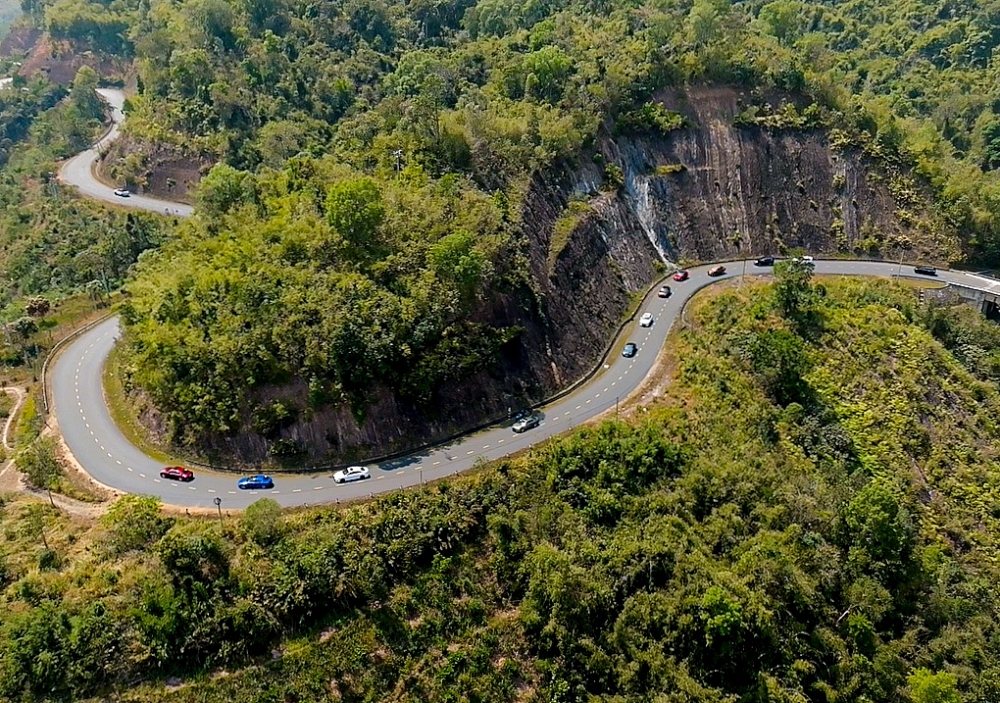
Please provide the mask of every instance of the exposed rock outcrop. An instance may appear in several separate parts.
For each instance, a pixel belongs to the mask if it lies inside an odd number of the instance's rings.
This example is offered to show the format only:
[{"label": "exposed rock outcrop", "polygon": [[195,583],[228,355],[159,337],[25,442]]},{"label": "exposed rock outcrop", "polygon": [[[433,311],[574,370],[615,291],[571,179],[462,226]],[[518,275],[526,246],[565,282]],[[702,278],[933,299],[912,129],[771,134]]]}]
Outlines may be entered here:
[{"label": "exposed rock outcrop", "polygon": [[[773,130],[735,124],[742,103],[751,98],[729,88],[699,88],[659,95],[666,108],[685,114],[688,126],[660,136],[605,134],[577,164],[562,164],[532,179],[522,199],[521,218],[531,285],[485,300],[477,318],[524,329],[523,335],[505,349],[503,363],[438,392],[431,408],[410,406],[382,388],[360,424],[345,407],[318,410],[282,431],[282,437],[308,447],[314,457],[332,460],[380,454],[439,439],[499,416],[523,402],[537,401],[575,380],[595,364],[632,300],[675,263],[747,257],[802,248],[815,255],[897,255],[902,244],[909,247],[908,259],[936,262],[959,257],[959,238],[935,215],[925,190],[900,174],[883,170],[856,148],[837,148],[823,129]],[[269,442],[257,436],[241,435],[235,438],[218,438],[217,448],[250,461],[265,458]],[[287,386],[268,393],[294,401],[306,397],[305,387]]]}]

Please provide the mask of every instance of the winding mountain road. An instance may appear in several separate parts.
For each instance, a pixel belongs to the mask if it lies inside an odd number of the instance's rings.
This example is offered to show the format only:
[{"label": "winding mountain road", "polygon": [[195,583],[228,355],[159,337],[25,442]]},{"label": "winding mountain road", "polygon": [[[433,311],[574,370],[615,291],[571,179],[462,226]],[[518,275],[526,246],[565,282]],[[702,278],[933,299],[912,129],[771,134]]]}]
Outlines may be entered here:
[{"label": "winding mountain road", "polygon": [[[121,492],[149,494],[160,497],[165,503],[183,507],[212,508],[217,497],[224,509],[242,509],[264,495],[285,506],[331,503],[409,487],[465,471],[481,461],[494,460],[564,432],[617,406],[634,392],[650,372],[669,331],[682,312],[683,306],[699,290],[718,281],[738,277],[745,267],[747,275],[766,275],[772,270],[734,262],[725,276],[709,278],[707,265],[690,269],[690,281],[670,283],[674,295],[663,300],[650,293],[615,346],[601,371],[573,393],[542,408],[540,427],[515,435],[509,427],[497,427],[468,435],[453,443],[373,466],[371,480],[343,485],[334,484],[332,473],[274,475],[274,490],[239,491],[235,473],[198,471],[190,484],[160,479],[161,462],[147,456],[126,439],[109,415],[102,386],[103,366],[119,335],[118,319],[109,319],[81,335],[64,350],[55,363],[51,376],[54,409],[64,440],[83,468],[98,481]],[[156,212],[165,208],[182,217],[192,213],[189,206],[146,198],[118,199],[92,177],[92,166],[100,151],[117,135],[122,98],[120,91],[101,91],[116,108],[116,124],[97,146],[69,161],[61,172],[64,181],[78,186],[83,194]],[[918,278],[912,268],[893,263],[826,260],[816,262],[816,274],[888,277],[899,275]],[[938,280],[1000,294],[1000,282],[963,272],[940,271]],[[630,340],[640,347],[634,358],[621,357],[621,347]],[[639,327],[638,316],[647,311],[655,317],[650,328]]]},{"label": "winding mountain road", "polygon": [[99,181],[94,174],[94,168],[101,155],[119,135],[124,118],[123,108],[125,99],[124,93],[117,89],[100,89],[96,91],[111,105],[112,124],[108,131],[91,147],[64,162],[58,173],[58,180],[64,184],[76,187],[82,195],[123,207],[182,217],[187,217],[193,214],[194,208],[187,204],[168,201],[148,196],[133,194],[128,198],[114,195],[114,188]]}]

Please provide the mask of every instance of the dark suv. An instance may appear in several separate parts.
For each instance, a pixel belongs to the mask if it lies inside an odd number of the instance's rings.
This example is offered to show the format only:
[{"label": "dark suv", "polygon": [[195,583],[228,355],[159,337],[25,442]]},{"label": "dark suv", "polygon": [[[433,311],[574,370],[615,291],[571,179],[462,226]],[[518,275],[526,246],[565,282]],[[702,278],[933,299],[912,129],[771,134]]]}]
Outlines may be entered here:
[{"label": "dark suv", "polygon": [[628,358],[634,357],[638,350],[638,346],[633,342],[628,342],[625,346],[622,352],[622,356]]},{"label": "dark suv", "polygon": [[918,274],[926,275],[931,276],[936,276],[937,274],[936,268],[929,266],[914,266],[914,272]]}]

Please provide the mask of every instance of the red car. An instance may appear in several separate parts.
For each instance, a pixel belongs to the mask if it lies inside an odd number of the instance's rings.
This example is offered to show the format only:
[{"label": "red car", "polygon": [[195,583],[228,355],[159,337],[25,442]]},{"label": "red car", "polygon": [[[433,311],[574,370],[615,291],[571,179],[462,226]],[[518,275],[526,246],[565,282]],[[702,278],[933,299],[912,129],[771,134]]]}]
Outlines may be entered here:
[{"label": "red car", "polygon": [[161,478],[188,482],[194,480],[194,475],[192,471],[183,467],[177,466],[172,467],[167,467],[161,470],[160,473]]},{"label": "red car", "polygon": [[673,276],[673,281],[684,281],[689,278],[689,274],[687,270],[681,270],[676,272]]},{"label": "red car", "polygon": [[726,270],[724,266],[719,265],[709,269],[708,274],[709,276],[716,277],[725,274]]}]

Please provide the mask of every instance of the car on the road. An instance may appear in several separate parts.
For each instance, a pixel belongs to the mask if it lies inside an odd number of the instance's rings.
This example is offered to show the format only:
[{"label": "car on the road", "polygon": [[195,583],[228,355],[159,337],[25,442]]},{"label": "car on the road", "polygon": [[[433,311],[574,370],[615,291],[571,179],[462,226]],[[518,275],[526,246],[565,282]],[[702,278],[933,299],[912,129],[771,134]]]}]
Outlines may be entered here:
[{"label": "car on the road", "polygon": [[242,490],[265,489],[270,489],[274,487],[274,482],[272,478],[266,475],[260,474],[252,476],[246,477],[239,479],[238,488]]},{"label": "car on the road", "polygon": [[160,472],[160,477],[166,479],[188,482],[194,480],[194,475],[192,471],[180,466],[164,467]]},{"label": "car on the road", "polygon": [[538,415],[533,414],[522,418],[515,422],[512,428],[515,433],[521,433],[539,426],[541,419]]},{"label": "car on the road", "polygon": [[815,263],[813,257],[809,256],[803,256],[799,257],[795,257],[790,260],[794,263],[799,264],[809,268],[815,268]]},{"label": "car on the road", "polygon": [[917,266],[913,269],[916,274],[931,276],[937,276],[937,272],[936,268],[929,266]]},{"label": "car on the road", "polygon": [[772,255],[758,258],[754,261],[754,265],[762,267],[771,266],[775,265],[775,259]]},{"label": "car on the road", "polygon": [[628,342],[625,346],[622,352],[622,356],[628,358],[634,357],[638,350],[638,346],[633,342]]},{"label": "car on the road", "polygon": [[652,313],[646,312],[641,316],[640,321],[640,327],[651,327],[653,323],[654,319]]},{"label": "car on the road", "polygon": [[657,294],[659,298],[669,298],[672,293],[671,288],[665,285],[660,287]]},{"label": "car on the road", "polygon": [[673,280],[678,282],[687,280],[689,277],[689,272],[686,270],[678,270],[673,276]]},{"label": "car on the road", "polygon": [[723,275],[726,271],[725,267],[721,265],[718,265],[713,267],[708,270],[708,275],[713,277],[717,277]]},{"label": "car on the road", "polygon": [[121,197],[130,197],[130,190],[123,188],[119,188],[114,190],[114,195]]},{"label": "car on the road", "polygon": [[333,478],[336,483],[341,483],[370,479],[371,475],[370,470],[364,466],[350,466],[345,469],[335,472]]}]

